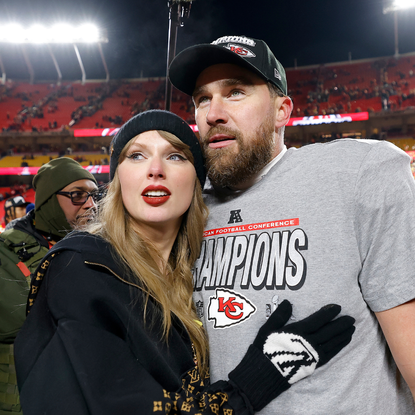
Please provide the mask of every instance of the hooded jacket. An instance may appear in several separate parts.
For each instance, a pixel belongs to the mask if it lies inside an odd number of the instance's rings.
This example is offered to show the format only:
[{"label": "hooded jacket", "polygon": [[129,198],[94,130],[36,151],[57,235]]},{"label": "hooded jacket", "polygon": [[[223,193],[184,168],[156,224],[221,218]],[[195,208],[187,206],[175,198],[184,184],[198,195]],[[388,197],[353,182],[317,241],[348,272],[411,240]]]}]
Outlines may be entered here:
[{"label": "hooded jacket", "polygon": [[2,233],[0,239],[0,407],[0,415],[21,413],[14,364],[13,342],[26,317],[26,305],[29,292],[30,274],[34,272],[41,259],[45,256],[49,249],[49,244],[41,232],[56,241],[64,237],[71,229],[63,211],[59,204],[55,193],[74,181],[85,179],[96,183],[95,178],[77,162],[71,158],[61,157],[52,160],[41,167],[33,180],[33,185],[36,191],[35,209],[23,218],[13,221],[10,228]]},{"label": "hooded jacket", "polygon": [[12,227],[0,234],[0,291],[1,295],[0,308],[0,415],[21,413],[14,364],[13,342],[26,317],[26,305],[30,282],[30,276],[37,267],[39,263],[49,250],[49,245],[45,238],[37,231],[34,225],[34,214],[32,210],[28,215],[15,221]]}]

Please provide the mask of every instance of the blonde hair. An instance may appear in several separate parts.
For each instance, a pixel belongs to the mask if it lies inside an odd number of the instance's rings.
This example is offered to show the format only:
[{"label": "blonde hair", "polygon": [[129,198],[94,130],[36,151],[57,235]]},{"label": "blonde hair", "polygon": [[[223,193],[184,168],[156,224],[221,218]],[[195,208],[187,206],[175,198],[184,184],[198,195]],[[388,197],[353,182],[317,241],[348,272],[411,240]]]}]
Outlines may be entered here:
[{"label": "blonde hair", "polygon": [[[133,278],[131,282],[138,283],[146,294],[145,310],[150,296],[157,302],[162,312],[163,324],[163,339],[167,342],[167,337],[172,325],[172,313],[178,317],[189,333],[195,352],[200,372],[204,376],[207,371],[207,353],[208,345],[205,332],[198,319],[192,297],[193,289],[193,281],[191,268],[199,255],[203,234],[204,227],[208,216],[208,211],[202,197],[202,191],[199,179],[195,179],[195,188],[191,204],[184,216],[167,264],[163,272],[157,264],[164,262],[154,245],[136,230],[133,225],[133,219],[123,205],[120,181],[117,170],[113,179],[109,184],[107,193],[101,202],[96,219],[86,227],[86,231],[99,235],[110,243],[122,261],[124,268],[132,271]],[[173,135],[164,131],[157,131],[160,135],[176,148],[184,152],[185,156],[194,164],[194,159],[189,147]],[[137,137],[135,137],[127,143],[119,157],[119,164],[123,163],[128,149]],[[126,272],[126,279],[131,272]]]}]

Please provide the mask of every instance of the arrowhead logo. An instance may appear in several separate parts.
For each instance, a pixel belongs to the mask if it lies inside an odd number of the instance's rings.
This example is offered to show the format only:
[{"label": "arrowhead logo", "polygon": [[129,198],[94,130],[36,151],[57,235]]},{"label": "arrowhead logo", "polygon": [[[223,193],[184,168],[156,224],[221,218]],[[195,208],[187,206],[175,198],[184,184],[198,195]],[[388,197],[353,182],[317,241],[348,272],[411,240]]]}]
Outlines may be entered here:
[{"label": "arrowhead logo", "polygon": [[214,328],[226,328],[240,323],[248,319],[253,314],[256,312],[256,308],[250,301],[240,294],[224,289],[216,289],[216,297],[210,297],[210,300],[208,308],[208,320],[214,321]]},{"label": "arrowhead logo", "polygon": [[257,56],[250,50],[237,44],[233,44],[229,43],[228,45],[224,46],[224,47],[237,54],[245,58],[253,58]]}]

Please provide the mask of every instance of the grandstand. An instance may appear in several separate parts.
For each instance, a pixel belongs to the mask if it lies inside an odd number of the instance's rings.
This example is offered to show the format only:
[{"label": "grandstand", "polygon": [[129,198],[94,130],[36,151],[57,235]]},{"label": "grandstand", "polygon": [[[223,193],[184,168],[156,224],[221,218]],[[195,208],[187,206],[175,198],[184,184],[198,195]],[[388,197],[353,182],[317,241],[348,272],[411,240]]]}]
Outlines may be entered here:
[{"label": "grandstand", "polygon": [[406,54],[397,58],[391,57],[332,64],[295,69],[288,69],[287,72],[290,94],[296,102],[296,114],[313,115],[328,113],[337,113],[363,111],[378,112],[384,110],[397,110],[407,108],[415,105],[415,54]]},{"label": "grandstand", "polygon": [[[108,128],[120,125],[136,113],[151,108],[164,108],[164,96],[165,82],[164,78],[143,78],[105,82],[99,81],[90,81],[84,84],[79,81],[65,82],[58,86],[56,83],[46,82],[31,84],[19,81],[7,81],[5,85],[0,85],[0,132],[47,132],[78,128]],[[289,93],[294,102],[294,117],[350,113],[365,111],[372,113],[390,113],[415,108],[415,53],[400,56],[335,63],[287,69]],[[193,110],[191,100],[175,90],[173,96],[172,110],[188,121],[193,122]]]},{"label": "grandstand", "polygon": [[[103,129],[113,129],[119,127],[133,115],[150,108],[164,108],[165,78],[141,78],[105,81],[66,81],[59,84],[55,82],[39,82],[32,84],[26,81],[8,79],[4,84],[0,84],[0,168],[25,167],[39,167],[52,158],[64,155],[77,159],[83,166],[108,165],[108,147],[112,136],[102,134]],[[299,146],[310,143],[346,137],[386,139],[408,152],[415,150],[415,53],[396,56],[294,68],[287,68],[288,89],[294,103],[293,117],[301,119],[313,117],[315,122],[286,128],[286,141],[289,146]],[[174,89],[171,109],[191,124],[194,123],[194,109],[190,98]],[[365,121],[331,123],[329,117],[335,114],[352,114],[365,111],[369,114]],[[31,180],[30,176],[0,176],[0,185],[5,186],[4,195],[14,183],[29,184]],[[74,135],[74,130],[96,129],[96,135],[88,136]],[[103,173],[99,180],[106,181],[108,176]],[[0,204],[0,217],[3,215]]]},{"label": "grandstand", "polygon": [[[26,82],[8,80],[5,85],[0,85],[0,132],[35,132],[60,131],[65,128],[103,128],[121,125],[134,114],[150,108],[164,108],[164,99],[165,79],[157,78],[151,79],[145,79],[103,82],[99,81],[91,81],[83,84],[79,82],[65,82],[58,86],[56,83],[37,83],[33,85]],[[172,110],[187,120],[193,121],[190,99],[176,91],[173,97]]]}]

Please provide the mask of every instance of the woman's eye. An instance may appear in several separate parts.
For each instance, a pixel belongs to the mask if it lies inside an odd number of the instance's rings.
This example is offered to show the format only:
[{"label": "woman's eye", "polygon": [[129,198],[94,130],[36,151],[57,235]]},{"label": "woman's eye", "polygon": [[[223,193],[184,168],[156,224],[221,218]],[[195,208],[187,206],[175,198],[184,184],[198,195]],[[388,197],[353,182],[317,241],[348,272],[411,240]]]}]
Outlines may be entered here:
[{"label": "woman's eye", "polygon": [[183,161],[187,160],[183,155],[175,153],[176,154],[172,154],[169,156],[169,160],[176,161]]},{"label": "woman's eye", "polygon": [[143,154],[138,152],[135,152],[129,155],[127,155],[127,158],[133,160],[142,160],[144,158]]}]

